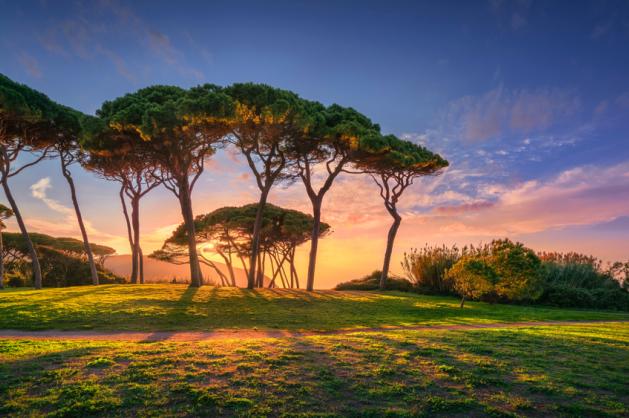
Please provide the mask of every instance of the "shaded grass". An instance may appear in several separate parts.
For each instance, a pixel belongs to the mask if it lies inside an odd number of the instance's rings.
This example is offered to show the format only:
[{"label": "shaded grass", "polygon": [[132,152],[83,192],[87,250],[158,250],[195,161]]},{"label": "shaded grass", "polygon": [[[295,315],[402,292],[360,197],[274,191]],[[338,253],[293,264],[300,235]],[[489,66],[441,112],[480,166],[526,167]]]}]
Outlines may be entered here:
[{"label": "shaded grass", "polygon": [[0,415],[105,416],[296,416],[628,416],[629,409],[629,324],[602,323],[594,325],[556,326],[510,329],[482,329],[470,331],[389,331],[385,333],[361,333],[281,339],[237,340],[220,340],[209,343],[159,342],[151,343],[67,341],[0,341]]},{"label": "shaded grass", "polygon": [[183,285],[110,285],[34,290],[0,290],[0,329],[21,329],[25,330],[58,329],[135,330],[145,331],[206,330],[218,328],[246,328],[304,330],[329,330],[345,328],[413,325],[466,324],[501,322],[564,320],[599,320],[629,319],[628,313],[501,305],[468,302],[465,309],[459,309],[455,298],[399,293],[317,291],[311,293],[293,290],[253,290],[204,287],[200,289],[189,288]]}]

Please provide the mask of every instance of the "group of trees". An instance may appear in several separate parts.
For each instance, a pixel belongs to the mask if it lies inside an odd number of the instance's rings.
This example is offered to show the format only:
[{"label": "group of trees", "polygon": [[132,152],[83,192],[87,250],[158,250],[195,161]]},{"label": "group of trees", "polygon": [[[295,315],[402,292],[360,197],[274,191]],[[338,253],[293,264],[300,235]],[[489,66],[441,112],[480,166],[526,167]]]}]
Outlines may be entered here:
[{"label": "group of trees", "polygon": [[[91,283],[91,267],[84,249],[84,241],[71,238],[58,238],[38,233],[30,233],[30,239],[34,246],[38,255],[42,274],[42,285],[49,287],[58,287],[87,284]],[[0,264],[9,285],[14,287],[27,286],[31,284],[32,274],[32,263],[28,246],[21,233],[4,233],[2,237],[2,248]],[[104,260],[116,251],[112,248],[91,243],[90,248],[99,277],[101,283],[110,283],[121,282],[125,279],[115,276],[104,268]]]},{"label": "group of trees", "polygon": [[[152,86],[104,103],[93,117],[53,102],[44,95],[0,75],[0,181],[25,241],[32,261],[35,287],[41,287],[41,273],[37,253],[9,187],[9,179],[45,158],[59,158],[63,175],[68,182],[94,284],[98,283],[97,270],[83,222],[69,166],[76,162],[103,178],[120,183],[119,194],[126,223],[132,255],[131,282],[143,282],[142,251],[140,244],[140,199],[160,185],[171,191],[179,201],[183,222],[156,257],[181,262],[186,258],[190,268],[191,286],[200,286],[202,282],[200,263],[213,263],[198,250],[199,242],[211,242],[216,253],[230,266],[230,256],[245,261],[249,288],[261,285],[267,260],[272,267],[272,275],[285,285],[298,284],[293,255],[296,246],[310,239],[311,247],[305,288],[313,290],[318,240],[330,227],[321,222],[324,197],[342,172],[370,175],[378,186],[386,209],[393,216],[380,283],[384,287],[395,237],[401,221],[396,205],[403,193],[417,177],[437,174],[449,164],[438,155],[417,144],[381,133],[379,125],[355,110],[337,105],[326,106],[300,97],[292,92],[261,84],[239,83],[226,87],[207,84],[187,89],[171,86]],[[260,192],[258,203],[240,208],[226,208],[195,218],[192,208],[192,193],[209,159],[219,148],[232,147],[244,157]],[[312,216],[290,212],[266,203],[273,186],[301,180],[312,205]],[[270,219],[279,214],[287,221],[300,223],[297,231],[269,231]],[[231,218],[240,216],[239,211],[252,221],[247,226],[234,224]],[[17,167],[13,166],[19,154],[31,154],[32,160]],[[235,240],[219,231],[226,226],[238,232]],[[228,284],[232,278],[222,277]]]},{"label": "group of trees", "polygon": [[[235,266],[239,266],[248,276],[250,270],[249,257],[253,243],[253,235],[259,204],[249,204],[239,207],[224,207],[204,215],[200,215],[195,218],[196,243],[202,248],[199,254],[200,262],[212,268],[218,276],[222,285],[236,286]],[[299,275],[295,266],[295,251],[298,246],[310,240],[314,222],[314,217],[295,210],[286,209],[267,203],[263,211],[260,227],[259,253],[255,286],[260,287],[265,286],[266,268],[270,267],[266,286],[275,288],[280,282],[284,288],[300,287]],[[185,224],[181,224],[166,241],[161,249],[149,255],[153,258],[177,264],[185,264],[189,262],[187,230]],[[227,268],[228,274],[223,273],[213,260],[212,255],[218,256]],[[325,236],[330,230],[330,225],[321,222],[318,229],[319,236]]]}]

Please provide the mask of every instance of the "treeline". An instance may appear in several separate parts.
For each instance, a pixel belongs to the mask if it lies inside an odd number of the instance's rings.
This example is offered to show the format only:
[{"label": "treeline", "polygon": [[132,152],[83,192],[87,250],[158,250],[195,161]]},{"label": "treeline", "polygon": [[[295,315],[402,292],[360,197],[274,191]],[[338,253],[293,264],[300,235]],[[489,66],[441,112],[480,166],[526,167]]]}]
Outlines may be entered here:
[{"label": "treeline", "polygon": [[[91,268],[81,240],[70,238],[58,238],[38,233],[30,233],[30,238],[38,253],[42,272],[42,285],[48,287],[59,287],[90,284]],[[2,277],[8,286],[17,287],[32,286],[32,266],[29,250],[23,237],[20,233],[6,233],[2,234],[0,249],[2,256],[0,260],[3,272]],[[101,283],[124,283],[124,278],[117,276],[105,269],[104,264],[107,257],[115,253],[114,248],[93,244],[90,244]],[[0,281],[0,288],[5,284]]]},{"label": "treeline", "polygon": [[[270,250],[263,240],[264,213],[270,191],[278,184],[301,181],[311,204],[310,254],[305,286],[309,290],[313,290],[318,243],[325,230],[321,220],[324,198],[338,176],[344,173],[369,175],[377,186],[385,207],[393,219],[387,238],[387,243],[379,285],[385,287],[395,237],[401,222],[396,203],[417,177],[437,174],[449,164],[440,156],[419,145],[381,132],[379,125],[354,109],[335,104],[328,106],[304,99],[292,92],[262,84],[238,83],[225,87],[207,84],[185,89],[173,86],[151,86],[104,103],[93,117],[53,102],[44,95],[0,74],[0,181],[28,249],[34,286],[41,289],[42,273],[38,251],[32,241],[11,190],[9,180],[43,159],[56,158],[67,181],[91,272],[92,284],[98,284],[99,276],[82,218],[79,202],[70,168],[75,164],[120,185],[119,196],[126,225],[132,256],[131,283],[143,282],[142,250],[140,244],[140,202],[150,191],[162,186],[171,191],[179,203],[183,220],[179,238],[168,244],[176,244],[179,263],[184,255],[190,267],[191,286],[203,284],[198,247],[197,221],[192,210],[192,193],[210,157],[220,149],[228,148],[239,153],[247,163],[260,193],[247,245],[227,253],[247,261],[248,288],[260,286],[263,267],[271,264],[272,276],[279,268],[288,284],[290,274],[280,267],[285,254],[276,248]],[[24,164],[25,154],[33,158]]]},{"label": "treeline", "polygon": [[[425,246],[404,254],[402,267],[406,277],[389,280],[389,289],[414,291],[419,293],[437,295],[457,295],[461,297],[461,307],[467,299],[489,302],[535,304],[564,307],[629,310],[629,262],[616,262],[605,265],[597,258],[576,253],[536,252],[520,243],[516,243],[503,238],[484,245],[459,247],[455,246]],[[341,284],[336,289],[375,289],[372,275],[362,279]]]}]

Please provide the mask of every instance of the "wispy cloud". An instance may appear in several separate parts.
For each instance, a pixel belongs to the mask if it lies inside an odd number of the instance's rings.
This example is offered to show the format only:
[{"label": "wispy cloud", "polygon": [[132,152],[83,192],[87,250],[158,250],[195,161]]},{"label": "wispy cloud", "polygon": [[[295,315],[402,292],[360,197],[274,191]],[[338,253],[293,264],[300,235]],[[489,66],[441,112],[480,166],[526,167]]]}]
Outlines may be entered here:
[{"label": "wispy cloud", "polygon": [[33,77],[38,79],[44,77],[39,63],[37,59],[31,55],[25,52],[21,52],[18,56],[18,60],[27,72],[29,74]]},{"label": "wispy cloud", "polygon": [[[116,46],[120,41],[137,43],[139,48],[149,52],[151,59],[154,59],[175,71],[180,75],[201,82],[205,77],[201,70],[189,64],[184,52],[176,47],[167,34],[153,27],[135,13],[130,7],[115,0],[102,0],[89,7],[84,7],[77,3],[74,17],[56,22],[39,36],[40,43],[48,52],[65,56],[74,56],[87,61],[99,55],[107,59],[119,74],[133,83],[138,82],[135,73],[138,69],[130,65],[129,61]],[[204,48],[204,54],[210,54]],[[146,71],[145,66],[139,70]]]}]

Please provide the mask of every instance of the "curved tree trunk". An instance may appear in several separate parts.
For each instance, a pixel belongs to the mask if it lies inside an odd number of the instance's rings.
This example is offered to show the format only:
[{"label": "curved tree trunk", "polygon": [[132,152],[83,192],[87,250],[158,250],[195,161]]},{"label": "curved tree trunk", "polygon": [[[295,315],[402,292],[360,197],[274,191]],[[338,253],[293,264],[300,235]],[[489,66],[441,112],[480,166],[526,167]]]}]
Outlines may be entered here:
[{"label": "curved tree trunk", "polygon": [[179,195],[181,210],[187,232],[188,242],[189,261],[192,287],[200,287],[202,284],[202,279],[199,259],[196,244],[196,234],[191,199],[187,178],[186,176],[184,181],[180,188]]},{"label": "curved tree trunk", "polygon": [[314,218],[312,234],[311,239],[311,245],[309,259],[307,282],[307,291],[312,291],[314,287],[315,270],[319,236],[320,232],[321,214],[321,200],[312,200],[313,208],[313,218]]},{"label": "curved tree trunk", "polygon": [[88,237],[80,209],[73,179],[69,170],[65,163],[63,154],[59,157],[61,161],[62,173],[66,180],[69,186],[71,194],[71,199],[73,204],[83,241],[84,246],[84,250],[87,256],[93,285],[98,285],[99,283],[98,273],[94,259],[92,250],[89,243]]},{"label": "curved tree trunk", "polygon": [[249,267],[247,286],[248,289],[253,289],[256,284],[256,269],[259,255],[260,237],[263,218],[263,214],[270,189],[268,186],[267,188],[263,189],[259,201],[254,224],[251,249],[251,253]]},{"label": "curved tree trunk", "polygon": [[3,189],[13,211],[13,212],[30,254],[32,265],[34,281],[34,286],[37,290],[42,288],[42,277],[41,268],[35,248],[26,228],[25,224],[9,187],[5,172],[1,181]]},{"label": "curved tree trunk", "polygon": [[133,236],[131,223],[124,196],[125,186],[123,185],[120,190],[119,193],[120,198],[124,216],[127,228],[129,244],[130,244],[131,253],[132,269],[130,279],[130,283],[137,283],[137,276],[138,272],[137,259],[135,251],[135,246],[133,240]]},{"label": "curved tree trunk", "polygon": [[386,286],[386,281],[388,277],[388,274],[390,263],[395,238],[401,222],[401,218],[395,209],[389,211],[391,215],[394,219],[394,221],[390,228],[388,235],[387,243],[384,260],[379,286],[380,290],[384,290]]}]

